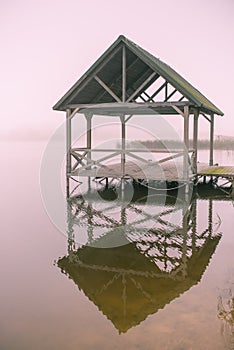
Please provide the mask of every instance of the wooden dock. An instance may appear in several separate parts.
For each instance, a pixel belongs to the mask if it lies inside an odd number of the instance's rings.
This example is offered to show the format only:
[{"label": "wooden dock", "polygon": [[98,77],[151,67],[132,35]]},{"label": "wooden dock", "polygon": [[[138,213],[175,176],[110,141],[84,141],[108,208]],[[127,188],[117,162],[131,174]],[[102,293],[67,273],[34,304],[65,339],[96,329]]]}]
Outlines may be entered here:
[{"label": "wooden dock", "polygon": [[[123,175],[123,171],[121,163],[115,163],[104,165],[100,165],[93,168],[89,170],[85,169],[80,170],[78,169],[74,170],[71,174],[71,176],[102,178],[121,178],[139,180],[145,180],[166,181],[170,182],[175,181],[184,181],[183,174],[183,163],[176,163],[172,161],[169,161],[161,164],[157,162],[140,162],[126,161],[124,168],[124,177]],[[190,178],[195,177],[192,173],[191,169],[189,169],[189,174]]]},{"label": "wooden dock", "polygon": [[198,176],[210,176],[220,178],[225,178],[234,181],[234,166],[211,166],[198,170]]}]

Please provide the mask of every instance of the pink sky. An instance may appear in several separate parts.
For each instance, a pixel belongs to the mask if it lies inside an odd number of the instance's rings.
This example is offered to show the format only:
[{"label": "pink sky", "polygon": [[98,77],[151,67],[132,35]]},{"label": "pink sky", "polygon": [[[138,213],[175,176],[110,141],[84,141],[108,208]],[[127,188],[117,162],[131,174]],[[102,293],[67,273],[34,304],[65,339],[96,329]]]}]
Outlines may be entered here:
[{"label": "pink sky", "polygon": [[48,137],[64,120],[64,113],[52,111],[52,107],[68,89],[112,43],[122,33],[174,68],[224,112],[225,116],[216,118],[215,134],[234,135],[234,108],[233,104],[234,56],[234,0],[168,0],[147,0],[143,1],[127,0],[101,0],[95,1],[85,0],[40,0],[2,0],[0,8],[1,63],[0,67],[1,85],[1,115],[2,121],[0,134],[9,133],[27,136],[30,130],[35,135]]}]

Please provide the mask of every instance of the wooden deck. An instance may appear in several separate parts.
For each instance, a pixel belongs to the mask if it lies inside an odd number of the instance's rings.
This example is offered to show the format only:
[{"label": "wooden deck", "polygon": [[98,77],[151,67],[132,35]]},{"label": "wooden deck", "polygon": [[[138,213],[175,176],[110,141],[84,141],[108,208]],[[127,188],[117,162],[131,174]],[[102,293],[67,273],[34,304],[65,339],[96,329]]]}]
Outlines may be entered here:
[{"label": "wooden deck", "polygon": [[[181,161],[181,163],[170,161],[161,164],[156,162],[149,163],[128,161],[125,163],[124,178],[132,178],[137,180],[139,179],[144,180],[142,179],[161,181],[170,181],[168,182],[177,181],[184,181],[183,172],[183,165]],[[122,173],[121,163],[113,163],[113,164],[97,166],[89,170],[85,169],[78,170],[78,168],[69,175],[73,176],[88,177],[86,176],[94,177],[117,178],[123,177]],[[194,177],[191,170],[189,172],[189,178]]]},{"label": "wooden deck", "polygon": [[234,179],[234,166],[208,166],[210,167],[203,168],[199,170],[197,175],[206,176],[223,177],[223,178]]}]

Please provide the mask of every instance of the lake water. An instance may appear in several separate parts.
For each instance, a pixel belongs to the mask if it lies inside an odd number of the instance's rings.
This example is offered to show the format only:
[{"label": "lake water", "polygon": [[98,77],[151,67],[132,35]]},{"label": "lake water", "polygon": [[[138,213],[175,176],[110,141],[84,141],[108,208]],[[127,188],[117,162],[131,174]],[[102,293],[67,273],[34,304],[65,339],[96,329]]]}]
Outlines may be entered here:
[{"label": "lake water", "polygon": [[[66,206],[63,213],[67,220],[67,234],[60,232],[49,212],[45,210],[42,200],[39,176],[41,159],[45,148],[43,143],[13,143],[9,145],[1,142],[1,209],[0,264],[1,274],[0,297],[0,350],[103,349],[185,350],[196,349],[209,350],[234,349],[234,214],[233,202],[224,195],[217,197],[202,190],[187,209],[185,201],[153,194],[144,199],[127,203],[116,202],[115,192],[99,192],[100,198],[87,195],[81,196]],[[215,162],[234,165],[234,152],[215,151]],[[205,152],[200,152],[200,161],[205,161]],[[55,203],[59,200],[56,196],[51,200]],[[116,236],[121,240],[116,243]]]}]

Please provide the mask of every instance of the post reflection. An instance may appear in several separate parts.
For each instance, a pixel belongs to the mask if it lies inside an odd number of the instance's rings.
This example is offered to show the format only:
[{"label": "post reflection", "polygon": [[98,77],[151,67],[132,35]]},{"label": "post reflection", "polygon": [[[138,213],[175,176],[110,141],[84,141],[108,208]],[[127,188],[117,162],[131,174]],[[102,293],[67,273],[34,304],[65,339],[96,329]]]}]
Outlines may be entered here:
[{"label": "post reflection", "polygon": [[[138,198],[121,207],[119,213],[112,215],[110,208],[106,211],[102,208],[98,209],[98,203],[86,201],[80,196],[68,202],[68,255],[59,259],[57,263],[62,272],[71,279],[112,323],[118,331],[122,333],[139,324],[150,314],[154,314],[200,281],[220,240],[221,234],[213,231],[212,204],[210,199],[207,214],[207,226],[202,232],[198,232],[197,223],[197,198],[193,199],[189,205],[183,201],[175,206],[175,198],[169,195],[162,204],[160,196],[155,196],[148,206],[151,210],[144,211],[144,200]],[[123,234],[123,227],[126,241],[123,245],[105,248],[105,244],[111,240],[115,235]],[[86,230],[86,244],[79,245],[75,236],[75,225]],[[171,219],[175,213],[181,216],[180,224]],[[153,208],[157,206],[157,213],[155,216]]]}]

